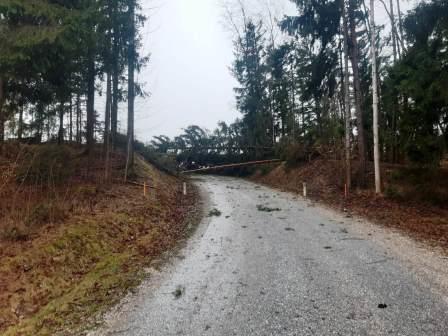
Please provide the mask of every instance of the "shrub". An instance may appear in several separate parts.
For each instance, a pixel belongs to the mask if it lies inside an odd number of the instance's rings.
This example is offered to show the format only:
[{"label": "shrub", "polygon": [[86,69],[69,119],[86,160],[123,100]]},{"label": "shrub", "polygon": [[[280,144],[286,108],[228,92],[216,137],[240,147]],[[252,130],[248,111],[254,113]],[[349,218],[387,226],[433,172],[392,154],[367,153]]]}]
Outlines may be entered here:
[{"label": "shrub", "polygon": [[388,185],[385,189],[385,195],[387,198],[394,199],[400,199],[401,196],[399,192],[396,188],[391,185]]},{"label": "shrub", "polygon": [[[390,175],[390,179],[388,189],[386,189],[386,196],[393,198],[400,198],[404,200],[411,200],[430,203],[434,205],[447,207],[448,201],[448,185],[447,172],[442,169],[431,167],[419,167],[413,166],[394,170]],[[395,195],[395,191],[399,188],[399,195]]]},{"label": "shrub", "polygon": [[159,153],[155,151],[149,147],[145,147],[140,153],[144,158],[144,159],[150,163],[158,169],[165,172],[169,174],[177,174],[178,167],[175,155]]},{"label": "shrub", "polygon": [[292,167],[296,166],[301,163],[307,162],[310,154],[310,149],[302,144],[294,143],[286,143],[282,140],[276,147],[276,154],[281,160],[286,161],[287,166]]},{"label": "shrub", "polygon": [[63,221],[67,215],[65,209],[57,204],[58,203],[48,201],[43,203],[39,204],[33,208],[30,214],[27,218],[25,223],[28,227],[37,226],[43,225],[51,223],[57,223]]},{"label": "shrub", "polygon": [[30,234],[30,230],[24,223],[20,221],[16,221],[12,219],[8,218],[9,219],[4,219],[5,221],[0,232],[0,237],[2,240],[13,241],[23,241],[27,240]]},{"label": "shrub", "polygon": [[419,167],[426,167],[437,166],[440,162],[443,156],[443,141],[441,137],[435,137],[431,135],[426,136],[418,136],[411,142],[406,145],[406,152],[409,159],[413,164]]},{"label": "shrub", "polygon": [[75,168],[74,156],[68,147],[53,145],[46,145],[37,148],[33,153],[28,153],[24,163],[19,166],[16,176],[18,181],[30,184],[39,184],[43,183],[56,184],[64,183],[69,177],[73,175]]},{"label": "shrub", "polygon": [[270,173],[276,166],[267,164],[261,166],[257,169],[257,173],[258,171],[260,175],[264,176]]}]

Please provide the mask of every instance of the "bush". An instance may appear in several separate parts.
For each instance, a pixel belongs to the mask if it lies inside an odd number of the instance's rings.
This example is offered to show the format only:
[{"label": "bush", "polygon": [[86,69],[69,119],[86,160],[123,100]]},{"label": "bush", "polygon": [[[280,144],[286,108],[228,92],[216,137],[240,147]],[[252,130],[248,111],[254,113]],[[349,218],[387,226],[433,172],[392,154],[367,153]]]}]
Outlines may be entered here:
[{"label": "bush", "polygon": [[62,221],[66,218],[67,214],[64,208],[58,205],[57,203],[49,201],[39,204],[33,208],[30,214],[26,220],[26,225],[30,227],[43,225],[51,223],[57,223]]},{"label": "bush", "polygon": [[288,143],[282,140],[276,147],[276,154],[281,160],[286,161],[287,167],[293,167],[308,161],[310,153],[311,153],[310,149],[306,147],[302,144],[296,143]]},{"label": "bush", "polygon": [[19,221],[15,221],[11,219],[6,219],[7,222],[2,225],[2,228],[0,232],[0,236],[2,240],[13,241],[23,241],[27,240],[30,234],[30,231],[28,227],[23,223]]},{"label": "bush", "polygon": [[73,175],[75,169],[74,156],[68,147],[64,146],[50,145],[46,145],[37,148],[35,151],[27,154],[24,163],[19,166],[16,176],[18,181],[30,184],[38,184],[43,183],[60,184],[65,182],[69,177]]},{"label": "bush", "polygon": [[[117,133],[114,140],[113,144],[113,148],[116,149],[126,152],[128,143],[127,140],[127,134]],[[136,150],[143,144],[136,140],[134,143],[134,149]]]},{"label": "bush", "polygon": [[386,190],[386,196],[397,199],[410,200],[429,203],[438,206],[446,207],[448,203],[448,185],[447,172],[442,169],[431,167],[417,167],[413,167],[403,168],[395,170],[390,174],[390,179],[388,187]]},{"label": "bush", "polygon": [[160,153],[155,151],[149,147],[145,147],[145,148],[138,152],[143,156],[143,158],[147,161],[160,170],[172,175],[177,173],[178,167],[175,155]]},{"label": "bush", "polygon": [[268,174],[278,165],[271,165],[267,164],[260,166],[257,170],[258,173],[263,176]]},{"label": "bush", "polygon": [[390,185],[388,185],[385,190],[385,195],[387,198],[394,199],[401,199],[401,196],[399,192],[394,186]]},{"label": "bush", "polygon": [[440,162],[443,156],[443,141],[440,136],[439,138],[432,136],[420,136],[413,141],[406,145],[406,152],[409,159],[413,164],[419,167],[424,167],[437,166]]}]

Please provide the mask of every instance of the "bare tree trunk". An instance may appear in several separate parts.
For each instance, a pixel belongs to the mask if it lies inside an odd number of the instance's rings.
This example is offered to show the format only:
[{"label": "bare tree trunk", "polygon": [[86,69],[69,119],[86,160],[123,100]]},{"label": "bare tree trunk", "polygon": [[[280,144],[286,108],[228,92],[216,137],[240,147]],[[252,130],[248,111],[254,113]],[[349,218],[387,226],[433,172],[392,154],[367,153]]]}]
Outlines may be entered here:
[{"label": "bare tree trunk", "polygon": [[119,35],[117,17],[116,19],[118,9],[115,7],[113,10],[112,19],[113,17],[113,35],[112,58],[112,91],[111,116],[111,138],[112,146],[115,147],[117,135],[118,119],[119,78]]},{"label": "bare tree trunk", "polygon": [[301,110],[302,122],[301,131],[300,129],[301,134],[305,135],[305,109],[304,102],[302,99],[301,106]]},{"label": "bare tree trunk", "polygon": [[296,131],[295,112],[296,107],[295,104],[295,88],[294,84],[295,84],[294,74],[291,70],[291,105],[290,116],[291,130],[292,140],[295,144],[296,138]]},{"label": "bare tree trunk", "polygon": [[113,76],[113,93],[112,97],[111,114],[111,132],[112,142],[113,146],[115,146],[118,130],[118,92],[119,88],[118,81],[119,83],[118,65],[116,68],[114,65]]},{"label": "bare tree trunk", "polygon": [[94,139],[95,112],[94,110],[95,88],[95,67],[94,54],[93,50],[91,46],[89,46],[88,59],[88,64],[87,87],[87,123],[86,128],[87,152],[89,155],[93,153]]},{"label": "bare tree trunk", "polygon": [[397,55],[397,39],[398,39],[395,21],[394,9],[394,5],[393,0],[390,0],[390,15],[392,31],[393,54],[394,63],[396,63],[398,58]]},{"label": "bare tree trunk", "polygon": [[109,172],[110,150],[110,135],[111,113],[111,85],[112,87],[110,70],[107,74],[107,82],[106,105],[105,117],[104,140],[104,148],[103,148],[105,160],[105,180],[107,181],[109,178]]},{"label": "bare tree trunk", "polygon": [[81,103],[81,98],[79,93],[78,92],[76,99],[76,142],[80,144],[81,144],[82,140],[81,133],[81,122],[82,118]]},{"label": "bare tree trunk", "polygon": [[132,169],[134,161],[134,152],[133,148],[134,142],[134,113],[135,91],[134,73],[135,69],[135,4],[134,0],[131,0],[129,6],[130,34],[130,38],[128,50],[128,120],[127,143],[127,156],[125,174],[125,180],[126,180],[130,169]]},{"label": "bare tree trunk", "polygon": [[19,116],[18,127],[18,131],[17,136],[19,141],[22,140],[23,134],[23,121],[24,105],[22,105],[21,107],[20,105]]},{"label": "bare tree trunk", "polygon": [[342,2],[343,10],[342,8],[343,22],[344,46],[344,91],[345,113],[345,158],[346,178],[346,182],[347,192],[349,192],[351,188],[351,146],[350,142],[351,138],[351,111],[349,91],[350,89],[349,77],[350,79],[349,70],[349,54],[348,41],[349,37],[347,20],[346,5],[345,0],[343,0]]},{"label": "bare tree trunk", "polygon": [[374,157],[375,179],[375,190],[376,194],[381,194],[381,185],[380,162],[379,139],[378,112],[378,94],[377,71],[376,48],[376,34],[375,19],[374,4],[374,0],[370,0],[370,7],[371,35],[371,55],[372,69],[373,111],[373,124],[374,146]]},{"label": "bare tree trunk", "polygon": [[[394,64],[401,58],[401,54],[400,49],[398,42],[400,38],[396,26],[393,0],[390,0],[390,13],[392,29],[393,43],[393,54]],[[396,163],[396,146],[395,144],[397,140],[396,128],[397,124],[397,116],[398,112],[397,111],[399,102],[397,97],[394,97],[393,101],[392,112],[392,135],[393,139],[392,150],[392,162]],[[399,0],[396,1],[399,2]]]},{"label": "bare tree trunk", "polygon": [[5,128],[4,130],[5,118],[5,111],[4,113],[3,107],[5,99],[5,90],[4,81],[2,77],[0,77],[0,150],[1,152],[1,147],[4,141],[5,135],[4,136]]},{"label": "bare tree trunk", "polygon": [[64,102],[62,101],[60,102],[59,113],[59,124],[58,139],[58,143],[59,145],[63,144],[64,140]]},{"label": "bare tree trunk", "polygon": [[400,5],[400,0],[397,0],[397,8],[399,24],[400,40],[402,41],[402,45],[404,45],[404,39],[403,28],[402,15]]},{"label": "bare tree trunk", "polygon": [[[402,56],[405,52],[405,42],[403,28],[402,12],[401,11],[400,0],[397,0],[398,23],[402,52],[401,50]],[[398,162],[399,160],[399,148],[398,143],[399,141],[397,133],[398,116],[396,115],[394,119],[394,162]],[[400,98],[401,102],[402,100],[403,105],[398,108],[402,111],[405,111],[407,108],[407,103],[408,99],[406,95]]]},{"label": "bare tree trunk", "polygon": [[349,23],[351,45],[350,46],[350,54],[353,72],[355,93],[355,105],[357,124],[358,140],[359,162],[359,172],[360,186],[365,187],[366,183],[366,148],[364,130],[364,126],[361,99],[362,101],[359,67],[359,49],[356,31],[356,20],[355,18],[356,0],[349,0],[349,11],[348,15]]},{"label": "bare tree trunk", "polygon": [[[46,127],[47,137],[47,142],[50,142],[51,138],[51,117],[49,111],[49,107],[47,107],[47,123]],[[44,126],[45,128],[43,119],[42,119],[40,120],[39,121],[39,125],[37,131],[38,134],[43,132]],[[39,115],[42,115],[42,113],[39,113]]]},{"label": "bare tree trunk", "polygon": [[73,140],[73,109],[72,96],[70,93],[69,115],[69,138],[70,144]]}]

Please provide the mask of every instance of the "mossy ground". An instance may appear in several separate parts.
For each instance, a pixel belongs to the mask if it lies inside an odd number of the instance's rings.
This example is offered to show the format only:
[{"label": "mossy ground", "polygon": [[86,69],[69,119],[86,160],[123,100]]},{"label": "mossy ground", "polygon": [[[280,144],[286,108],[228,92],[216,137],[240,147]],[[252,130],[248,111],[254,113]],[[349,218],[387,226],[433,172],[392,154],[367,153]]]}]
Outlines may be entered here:
[{"label": "mossy ground", "polygon": [[0,241],[0,334],[7,336],[18,335],[66,335],[79,334],[94,323],[94,317],[118,301],[132,287],[139,283],[144,275],[142,271],[153,259],[174,246],[187,232],[187,216],[195,206],[195,193],[184,199],[181,193],[181,181],[158,171],[137,158],[136,176],[150,182],[154,188],[146,197],[138,186],[116,184],[101,188],[96,196],[95,205],[89,210],[69,216],[64,222],[46,226],[26,241]]}]

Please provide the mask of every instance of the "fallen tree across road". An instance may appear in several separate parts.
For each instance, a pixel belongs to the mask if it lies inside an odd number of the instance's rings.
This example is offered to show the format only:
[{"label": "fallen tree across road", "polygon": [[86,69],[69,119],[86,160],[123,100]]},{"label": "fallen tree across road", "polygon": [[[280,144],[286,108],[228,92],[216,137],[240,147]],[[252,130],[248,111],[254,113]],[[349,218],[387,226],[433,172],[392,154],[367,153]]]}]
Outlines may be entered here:
[{"label": "fallen tree across road", "polygon": [[224,169],[231,168],[243,167],[250,166],[267,164],[276,163],[282,163],[283,161],[279,159],[272,159],[274,160],[253,161],[248,162],[240,163],[229,164],[216,166],[197,169],[184,171],[181,173],[186,174],[204,172],[206,172]]}]

